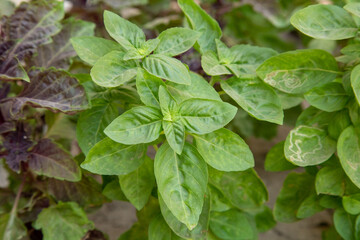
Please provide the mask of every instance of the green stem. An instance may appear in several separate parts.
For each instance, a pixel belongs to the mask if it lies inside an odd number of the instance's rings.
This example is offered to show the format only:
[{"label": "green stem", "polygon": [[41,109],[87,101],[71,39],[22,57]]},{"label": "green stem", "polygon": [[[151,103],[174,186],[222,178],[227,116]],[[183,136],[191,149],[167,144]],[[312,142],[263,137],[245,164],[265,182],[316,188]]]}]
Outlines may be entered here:
[{"label": "green stem", "polygon": [[23,179],[20,186],[19,187],[14,203],[14,204],[11,211],[11,215],[14,216],[16,215],[17,209],[21,195],[22,192],[26,181],[26,175],[28,174],[24,173]]},{"label": "green stem", "polygon": [[158,146],[155,144],[154,143],[153,147],[157,153],[158,150]]},{"label": "green stem", "polygon": [[218,78],[217,76],[212,76],[209,82],[210,85],[213,86],[217,83],[219,79]]},{"label": "green stem", "polygon": [[224,91],[219,91],[218,93],[219,95],[223,95],[227,93]]}]

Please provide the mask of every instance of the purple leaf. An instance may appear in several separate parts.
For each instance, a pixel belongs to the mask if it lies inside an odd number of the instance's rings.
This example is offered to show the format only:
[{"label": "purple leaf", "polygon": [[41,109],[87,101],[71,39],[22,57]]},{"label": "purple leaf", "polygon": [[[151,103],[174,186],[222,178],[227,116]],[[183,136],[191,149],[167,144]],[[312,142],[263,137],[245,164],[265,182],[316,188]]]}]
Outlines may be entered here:
[{"label": "purple leaf", "polygon": [[0,80],[6,80],[21,79],[29,82],[29,79],[22,65],[23,60],[27,57],[32,55],[40,45],[51,42],[51,36],[59,32],[60,30],[60,24],[57,22],[62,19],[64,15],[63,3],[54,1],[45,1],[37,0],[30,3],[23,3],[18,7],[13,15],[7,18],[3,18],[1,25],[2,35],[4,35],[0,41]]},{"label": "purple leaf", "polygon": [[34,107],[38,107],[47,108],[55,112],[74,113],[74,112],[86,109],[88,105],[87,99],[84,88],[79,84],[76,78],[70,76],[67,72],[53,69],[49,69],[42,72],[38,72],[35,76],[31,78],[31,82],[25,86],[24,90],[16,97],[4,99],[0,103],[2,104],[1,109],[3,116],[6,120],[18,119],[22,117],[22,110],[25,105],[30,105]]},{"label": "purple leaf", "polygon": [[44,175],[50,177],[62,180],[73,181],[79,181],[81,178],[81,171],[79,167],[76,162],[69,153],[62,149],[56,144],[49,139],[42,139],[37,143],[29,153],[29,158],[28,163],[31,170],[40,175]]}]

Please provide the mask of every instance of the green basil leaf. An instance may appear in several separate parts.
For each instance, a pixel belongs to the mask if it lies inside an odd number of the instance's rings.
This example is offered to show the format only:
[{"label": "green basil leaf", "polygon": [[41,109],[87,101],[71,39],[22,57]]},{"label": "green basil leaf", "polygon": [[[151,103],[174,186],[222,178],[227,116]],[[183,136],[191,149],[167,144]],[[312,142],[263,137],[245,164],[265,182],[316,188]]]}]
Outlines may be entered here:
[{"label": "green basil leaf", "polygon": [[293,222],[298,220],[297,215],[298,210],[301,205],[306,198],[314,191],[314,180],[313,176],[312,176],[307,173],[290,173],[286,178],[284,182],[283,186],[276,200],[274,208],[274,216],[277,221],[282,222]]},{"label": "green basil leaf", "polygon": [[350,2],[346,4],[343,8],[347,11],[358,17],[360,17],[360,3],[356,2]]},{"label": "green basil leaf", "polygon": [[248,45],[235,45],[229,49],[232,56],[231,62],[224,65],[234,74],[238,77],[243,76],[241,77],[248,76],[255,76],[257,67],[261,65],[265,60],[278,54],[275,50],[268,48],[254,46]]},{"label": "green basil leaf", "polygon": [[293,26],[303,33],[317,39],[337,40],[351,38],[356,36],[358,29],[351,15],[342,8],[334,5],[317,4],[319,5],[312,5],[298,11],[291,17],[290,21]]},{"label": "green basil leaf", "polygon": [[168,90],[177,102],[180,103],[185,100],[193,98],[210,99],[220,101],[222,101],[219,95],[216,91],[203,77],[198,74],[191,72],[190,73],[190,77],[191,83],[190,85],[178,84],[171,82],[166,82],[167,88]]},{"label": "green basil leaf", "polygon": [[133,59],[141,59],[147,56],[156,49],[160,41],[158,38],[154,38],[156,39],[151,39],[143,43],[140,48],[136,49],[135,48],[130,50],[124,55],[124,59],[125,61]]},{"label": "green basil leaf", "polygon": [[179,240],[183,239],[175,235],[165,221],[162,215],[160,214],[158,215],[152,219],[149,225],[148,232],[148,239],[151,240]]},{"label": "green basil leaf", "polygon": [[105,186],[102,192],[102,194],[111,200],[128,201],[123,191],[122,191],[118,180],[113,180]]},{"label": "green basil leaf", "polygon": [[4,215],[0,215],[0,236],[2,240],[20,240],[24,238],[27,234],[27,230],[23,222],[14,214],[2,214]]},{"label": "green basil leaf", "polygon": [[145,206],[148,201],[155,183],[153,160],[145,156],[145,159],[142,165],[134,171],[128,174],[121,176],[119,176],[120,184],[122,190],[127,199],[134,205],[137,210],[141,210]]},{"label": "green basil leaf", "polygon": [[208,185],[209,188],[211,193],[211,211],[219,212],[223,212],[233,208],[232,204],[224,196],[217,188],[211,185]]},{"label": "green basil leaf", "polygon": [[63,203],[59,202],[58,204],[42,210],[39,215],[35,223],[33,224],[34,228],[39,230],[41,229],[44,236],[44,240],[51,240],[55,239],[60,240],[78,240],[83,238],[88,231],[94,229],[94,223],[88,220],[87,216],[83,209],[79,207],[76,203],[72,202]]},{"label": "green basil leaf", "polygon": [[297,166],[289,162],[285,157],[284,149],[285,141],[281,141],[271,148],[268,152],[265,159],[265,163],[264,167],[266,171],[275,172],[289,170],[297,168]]},{"label": "green basil leaf", "polygon": [[338,155],[342,166],[345,172],[352,182],[358,187],[360,187],[360,167],[359,163],[360,155],[360,135],[357,129],[352,126],[347,127],[341,134],[338,140],[337,147]]},{"label": "green basil leaf", "polygon": [[353,216],[347,213],[344,209],[340,208],[336,209],[333,216],[333,220],[335,228],[341,237],[345,240],[354,240],[354,226],[355,216]]},{"label": "green basil leaf", "polygon": [[342,131],[348,127],[351,123],[351,121],[348,110],[346,109],[344,109],[344,110],[336,112],[332,118],[333,119],[329,122],[328,129],[329,136],[333,138],[334,139],[338,139]]},{"label": "green basil leaf", "polygon": [[320,201],[320,196],[319,196],[315,193],[313,193],[304,200],[300,205],[297,211],[296,216],[297,218],[302,219],[307,218],[312,216],[318,212],[322,211],[324,209],[320,204],[319,199]]},{"label": "green basil leaf", "polygon": [[342,199],[342,201],[345,211],[353,215],[357,215],[360,214],[360,194],[353,194],[355,195],[344,196]]},{"label": "green basil leaf", "polygon": [[168,56],[175,56],[185,52],[191,48],[196,42],[200,36],[200,33],[186,28],[181,28],[177,27],[175,28],[171,28],[164,31],[157,37],[161,40],[154,52],[156,54],[160,54]]},{"label": "green basil leaf", "polygon": [[253,155],[248,146],[242,138],[236,134],[229,130],[223,128],[210,133],[203,135],[194,135],[194,139],[196,140],[196,146],[199,152],[207,163],[214,168],[221,171],[242,171],[252,167],[254,167],[254,159]]},{"label": "green basil leaf", "polygon": [[310,166],[319,164],[327,160],[335,153],[336,149],[336,142],[327,136],[327,132],[319,128],[301,125],[291,131],[287,137],[285,143],[284,150],[286,158],[292,163],[298,166]]},{"label": "green basil leaf", "polygon": [[152,75],[140,68],[138,68],[138,71],[136,81],[136,85],[137,91],[140,96],[141,101],[146,105],[152,107],[159,108],[160,106],[159,99],[159,95],[158,91],[160,86],[165,86],[164,82],[159,78]]},{"label": "green basil leaf", "polygon": [[198,223],[203,206],[204,196],[206,189],[208,177],[207,168],[206,164],[200,155],[194,147],[188,143],[185,143],[182,154],[180,155],[176,154],[166,142],[159,149],[155,157],[155,175],[158,186],[158,189],[166,205],[177,219],[188,227],[189,230],[194,229]]},{"label": "green basil leaf", "polygon": [[349,97],[345,91],[341,83],[332,82],[323,85],[319,87],[314,88],[304,94],[305,99],[313,106],[324,111],[328,112],[332,112],[340,110],[344,108],[348,101]]},{"label": "green basil leaf", "polygon": [[263,211],[260,212],[255,215],[256,227],[259,232],[265,232],[271,229],[276,226],[276,220],[275,222],[274,217],[272,211],[269,207],[265,206],[263,207]]},{"label": "green basil leaf", "polygon": [[154,54],[145,58],[142,64],[143,68],[153,75],[157,77],[165,79],[176,83],[188,85],[190,84],[190,78],[189,71],[185,65],[180,61],[174,58],[159,54]]},{"label": "green basil leaf", "polygon": [[89,152],[85,160],[81,165],[82,168],[87,170],[93,173],[104,175],[123,175],[128,174],[132,172],[138,168],[143,162],[146,154],[146,147],[144,144],[134,145],[125,145],[115,142],[108,138],[105,138],[96,144]]},{"label": "green basil leaf", "polygon": [[162,124],[167,141],[171,147],[177,154],[181,154],[182,151],[184,146],[185,140],[185,128],[183,123],[178,119],[179,120],[171,121],[163,121]]},{"label": "green basil leaf", "polygon": [[233,99],[246,111],[251,115],[258,119],[279,124],[283,124],[283,117],[284,117],[282,108],[281,103],[279,98],[272,88],[268,86],[262,82],[255,79],[246,79],[233,77],[225,81],[221,82],[221,86],[224,91]]},{"label": "green basil leaf", "polygon": [[216,51],[215,39],[220,39],[222,34],[221,29],[217,21],[212,18],[199,6],[192,0],[178,0],[178,3],[181,9],[184,13],[192,29],[202,34],[201,35],[197,42],[199,45],[200,52],[203,53],[209,50]]},{"label": "green basil leaf", "polygon": [[82,36],[84,37],[79,37],[71,38],[71,42],[76,52],[81,59],[82,60],[91,65],[94,65],[100,58],[109,53],[113,51],[121,51],[123,50],[121,46],[117,43],[113,41],[97,37],[87,36]]},{"label": "green basil leaf", "polygon": [[360,44],[358,43],[352,43],[354,44],[350,44],[346,46],[340,50],[342,54],[343,53],[345,55],[356,57],[360,57],[360,48],[359,50]]},{"label": "green basil leaf", "polygon": [[210,228],[216,236],[222,239],[240,239],[238,240],[247,239],[253,239],[256,235],[252,228],[251,224],[244,213],[236,209],[231,209],[224,212],[212,212],[210,220]]},{"label": "green basil leaf", "polygon": [[162,115],[160,110],[151,107],[143,106],[138,106],[140,107],[135,107],[127,111],[114,120],[104,131],[105,134],[113,140],[120,143],[127,144],[149,143],[155,140],[159,137],[161,130]]},{"label": "green basil leaf", "polygon": [[90,73],[93,81],[98,85],[104,87],[116,87],[123,84],[128,81],[135,77],[137,70],[136,63],[133,61],[127,61],[123,60],[124,54],[123,52],[116,51],[112,51],[99,59],[94,65]]},{"label": "green basil leaf", "polygon": [[326,127],[329,123],[329,119],[331,119],[334,117],[335,113],[331,113],[322,111],[314,107],[310,106],[303,111],[298,118],[296,122],[296,127],[297,127],[301,125],[315,126],[321,128],[322,128]]},{"label": "green basil leaf", "polygon": [[115,104],[110,102],[104,101],[100,99],[92,103],[92,108],[81,113],[77,122],[76,131],[76,137],[79,145],[83,153],[86,155],[89,151],[95,144],[107,136],[103,132],[106,127],[118,116],[118,110]]},{"label": "green basil leaf", "polygon": [[356,97],[357,101],[359,104],[360,106],[360,65],[358,65],[352,70],[351,75],[351,85],[354,93]]},{"label": "green basil leaf", "polygon": [[338,72],[337,62],[331,54],[323,50],[315,49],[309,49],[305,50],[298,50],[282,53],[268,59],[261,65],[257,68],[256,72],[259,77],[267,83],[275,88],[288,93],[304,93],[314,87],[330,82],[336,78]]},{"label": "green basil leaf", "polygon": [[126,20],[114,13],[109,11],[104,11],[104,21],[105,27],[110,36],[116,40],[124,49],[129,50],[136,48],[140,48],[145,41],[145,35],[141,29],[134,24]]},{"label": "green basil leaf", "polygon": [[226,66],[221,64],[220,61],[217,56],[213,51],[207,51],[201,55],[201,65],[206,74],[210,75],[211,76],[226,75],[231,73]]},{"label": "green basil leaf", "polygon": [[167,207],[160,194],[159,195],[159,201],[161,212],[165,220],[169,226],[173,231],[175,233],[179,236],[186,239],[206,239],[207,234],[210,215],[210,205],[211,203],[210,198],[209,191],[207,191],[205,197],[202,211],[199,218],[199,221],[196,227],[191,231],[173,215],[168,207]]},{"label": "green basil leaf", "polygon": [[245,171],[239,172],[223,172],[216,170],[212,168],[209,168],[209,182],[215,186],[234,206],[242,210],[249,212],[254,211],[258,211],[267,200],[268,198],[268,194],[264,184],[253,169],[249,169]]},{"label": "green basil leaf", "polygon": [[159,96],[160,108],[163,116],[163,120],[166,121],[172,121],[176,120],[177,116],[177,104],[175,100],[170,94],[164,86],[160,86],[159,89]]},{"label": "green basil leaf", "polygon": [[316,178],[315,185],[317,194],[324,194],[338,196],[342,196],[345,192],[345,174],[343,170],[342,170],[340,166],[326,166],[322,168],[321,168],[317,174],[316,173]]},{"label": "green basil leaf", "polygon": [[234,118],[238,109],[230,104],[218,101],[202,99],[190,99],[181,103],[179,107],[179,113],[184,124],[187,130],[192,133],[199,134],[205,134],[214,131],[223,127],[227,124]]}]

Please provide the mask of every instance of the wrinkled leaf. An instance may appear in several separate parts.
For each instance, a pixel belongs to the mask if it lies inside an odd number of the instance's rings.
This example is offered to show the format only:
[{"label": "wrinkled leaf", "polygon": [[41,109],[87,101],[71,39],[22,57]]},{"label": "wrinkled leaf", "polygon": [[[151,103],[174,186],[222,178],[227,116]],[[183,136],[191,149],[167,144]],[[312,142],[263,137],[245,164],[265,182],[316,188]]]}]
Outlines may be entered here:
[{"label": "wrinkled leaf", "polygon": [[73,181],[75,182],[81,180],[81,171],[76,162],[69,153],[64,150],[54,143],[49,139],[42,139],[30,150],[29,159],[28,161],[30,169],[37,174],[55,178],[61,180]]},{"label": "wrinkled leaf", "polygon": [[72,77],[66,72],[53,69],[50,69],[39,73],[32,78],[30,83],[26,85],[23,91],[16,97],[5,99],[1,102],[9,109],[5,116],[3,111],[3,114],[6,119],[12,119],[21,117],[23,107],[26,105],[30,105],[34,107],[38,107],[47,108],[53,111],[59,111],[67,113],[71,113],[86,109],[88,106],[87,98],[83,87],[78,82],[76,78]]},{"label": "wrinkled leaf", "polygon": [[21,62],[27,57],[32,55],[36,51],[38,46],[51,42],[51,36],[54,35],[60,31],[60,25],[58,21],[63,18],[64,15],[63,2],[51,1],[52,2],[38,0],[31,3],[22,3],[15,11],[13,15],[6,19],[2,30],[5,35],[0,45],[0,79],[10,80],[13,79],[21,79],[29,82],[29,78],[22,66]]},{"label": "wrinkled leaf", "polygon": [[82,238],[88,230],[95,228],[93,222],[89,221],[85,213],[76,203],[72,202],[65,203],[59,202],[58,204],[42,210],[37,219],[35,223],[33,224],[34,228],[39,230],[41,229],[45,240],[51,240],[55,239],[62,240],[78,240]]},{"label": "wrinkled leaf", "polygon": [[69,58],[76,56],[76,53],[70,42],[70,38],[80,36],[90,36],[94,34],[95,25],[92,23],[80,20],[76,20],[71,18],[64,20],[63,25],[61,32],[52,38],[54,40],[49,44],[38,47],[37,54],[34,58],[34,62],[36,66],[46,68],[53,67],[67,69],[69,66]]}]

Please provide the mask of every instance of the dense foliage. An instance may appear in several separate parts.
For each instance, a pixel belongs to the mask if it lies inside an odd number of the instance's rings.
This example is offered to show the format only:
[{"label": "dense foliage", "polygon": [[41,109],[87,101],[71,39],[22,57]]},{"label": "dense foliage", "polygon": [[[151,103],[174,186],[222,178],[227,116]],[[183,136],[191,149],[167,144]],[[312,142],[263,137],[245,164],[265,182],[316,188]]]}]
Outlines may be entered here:
[{"label": "dense foliage", "polygon": [[[97,230],[86,214],[110,200],[129,201],[137,210],[138,222],[118,239],[257,239],[259,233],[273,228],[277,222],[293,222],[327,209],[333,212],[334,226],[324,230],[323,239],[360,240],[360,61],[358,32],[360,21],[360,2],[338,1],[328,5],[307,1],[276,1],[276,12],[260,14],[252,5],[242,5],[232,1],[203,1],[208,13],[192,0],[122,1],[72,1],[73,7],[65,13],[63,2],[36,0],[19,5],[11,15],[11,3],[2,3],[8,10],[0,20],[0,111],[1,157],[9,175],[10,186],[0,189],[0,238],[5,240],[22,239],[69,240],[92,239],[106,239],[106,235]],[[268,191],[254,168],[255,163],[253,155],[244,139],[253,136],[269,139],[277,134],[277,125],[283,124],[293,127],[285,141],[277,143],[266,155],[265,170],[272,171],[298,170],[289,173],[273,208],[267,207]],[[141,14],[124,18],[117,14],[135,5]],[[297,50],[295,46],[306,47]]]}]

